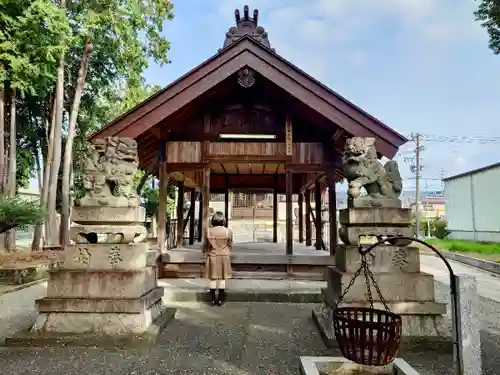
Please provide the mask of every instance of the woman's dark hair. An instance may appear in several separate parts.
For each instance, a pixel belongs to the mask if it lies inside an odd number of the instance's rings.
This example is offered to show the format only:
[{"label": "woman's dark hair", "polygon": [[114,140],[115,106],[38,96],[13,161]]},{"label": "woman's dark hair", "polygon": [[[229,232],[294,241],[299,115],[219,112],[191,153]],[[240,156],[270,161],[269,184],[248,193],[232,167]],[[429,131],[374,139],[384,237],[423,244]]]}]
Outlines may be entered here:
[{"label": "woman's dark hair", "polygon": [[219,211],[216,211],[213,215],[211,221],[211,223],[213,227],[220,226],[224,226],[225,222],[225,218],[223,213]]}]

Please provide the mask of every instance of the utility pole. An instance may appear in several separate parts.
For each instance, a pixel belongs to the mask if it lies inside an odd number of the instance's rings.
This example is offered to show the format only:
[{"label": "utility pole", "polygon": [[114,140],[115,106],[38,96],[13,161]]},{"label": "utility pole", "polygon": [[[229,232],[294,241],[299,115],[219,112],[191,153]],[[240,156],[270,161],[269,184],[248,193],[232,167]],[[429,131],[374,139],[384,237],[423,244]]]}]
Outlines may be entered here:
[{"label": "utility pole", "polygon": [[445,170],[443,169],[442,168],[440,176],[441,180],[441,194],[444,194],[444,183],[443,179],[445,178]]},{"label": "utility pole", "polygon": [[415,143],[415,147],[414,151],[415,155],[414,157],[405,158],[405,162],[410,162],[410,171],[415,174],[415,203],[416,233],[416,237],[420,239],[420,178],[420,174],[422,170],[421,159],[421,152],[424,148],[420,143],[421,139],[419,138],[421,137],[420,133],[413,134],[412,132],[411,138]]},{"label": "utility pole", "polygon": [[416,238],[419,239],[420,237],[420,135],[418,132],[415,136],[415,146],[416,144],[415,151],[415,185],[416,193],[415,191],[416,209],[416,215],[415,213],[416,221]]}]

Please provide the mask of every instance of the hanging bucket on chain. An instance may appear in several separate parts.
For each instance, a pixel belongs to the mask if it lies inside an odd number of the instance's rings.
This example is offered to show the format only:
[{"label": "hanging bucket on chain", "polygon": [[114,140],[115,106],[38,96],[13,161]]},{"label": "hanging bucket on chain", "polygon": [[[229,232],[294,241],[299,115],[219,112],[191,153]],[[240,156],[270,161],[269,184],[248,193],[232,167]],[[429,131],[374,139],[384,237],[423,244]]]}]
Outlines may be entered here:
[{"label": "hanging bucket on chain", "polygon": [[[344,357],[356,363],[364,365],[383,366],[392,363],[396,357],[399,350],[402,330],[402,317],[391,312],[385,300],[382,295],[366,260],[366,256],[360,247],[361,259],[361,265],[344,291],[337,302],[337,306],[333,312],[333,325],[336,338],[340,351]],[[356,279],[363,270],[365,282],[369,297],[370,307],[339,307],[341,302]],[[379,296],[381,302],[386,310],[375,309],[371,292],[370,281],[372,282]]]}]

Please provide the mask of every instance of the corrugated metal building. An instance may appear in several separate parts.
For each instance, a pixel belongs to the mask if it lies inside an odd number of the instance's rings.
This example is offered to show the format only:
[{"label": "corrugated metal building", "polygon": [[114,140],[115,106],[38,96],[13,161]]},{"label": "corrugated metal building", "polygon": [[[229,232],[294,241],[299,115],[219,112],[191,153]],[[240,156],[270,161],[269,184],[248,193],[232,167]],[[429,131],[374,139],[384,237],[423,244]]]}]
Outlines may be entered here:
[{"label": "corrugated metal building", "polygon": [[464,173],[443,179],[446,212],[445,216],[448,221],[448,227],[451,232],[449,238],[465,240],[483,241],[490,242],[500,242],[500,163],[496,163],[491,165]]}]

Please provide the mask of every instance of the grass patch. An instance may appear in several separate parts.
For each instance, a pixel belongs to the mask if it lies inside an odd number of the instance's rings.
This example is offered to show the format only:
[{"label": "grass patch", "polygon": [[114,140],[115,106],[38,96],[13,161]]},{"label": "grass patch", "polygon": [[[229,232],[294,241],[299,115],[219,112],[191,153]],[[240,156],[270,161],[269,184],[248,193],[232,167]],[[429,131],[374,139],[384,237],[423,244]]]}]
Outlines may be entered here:
[{"label": "grass patch", "polygon": [[[425,241],[439,250],[443,250],[452,252],[461,253],[468,256],[476,258],[500,263],[500,243],[491,243],[445,239],[442,240],[438,239],[426,239]],[[418,247],[425,250],[430,250],[421,245]]]},{"label": "grass patch", "polygon": [[500,243],[488,243],[447,239],[439,240],[441,239],[428,239],[424,241],[440,249],[446,250],[454,252],[474,253],[487,254],[496,254],[500,255]]}]

